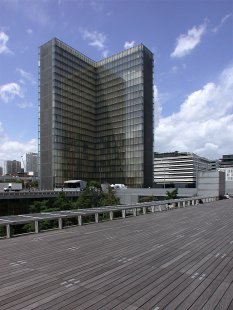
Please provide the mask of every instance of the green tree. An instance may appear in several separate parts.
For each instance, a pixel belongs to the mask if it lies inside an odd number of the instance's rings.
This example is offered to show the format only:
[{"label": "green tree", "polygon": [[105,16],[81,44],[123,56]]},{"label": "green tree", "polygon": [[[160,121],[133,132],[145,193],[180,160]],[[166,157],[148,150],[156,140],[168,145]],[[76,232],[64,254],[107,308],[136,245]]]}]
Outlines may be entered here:
[{"label": "green tree", "polygon": [[102,196],[102,191],[100,183],[95,181],[91,181],[83,191],[81,192],[79,197],[76,203],[76,207],[79,208],[92,208],[99,207],[100,205],[100,200]]},{"label": "green tree", "polygon": [[166,199],[176,199],[177,198],[178,190],[176,189],[170,192],[168,190],[166,193]]},{"label": "green tree", "polygon": [[120,204],[120,199],[117,197],[115,197],[114,193],[111,187],[109,185],[108,192],[106,193],[102,193],[102,195],[100,199],[100,206],[110,206]]},{"label": "green tree", "polygon": [[[70,200],[66,197],[64,192],[60,192],[62,193],[59,193],[58,197],[56,197],[50,209],[52,209],[51,211],[56,211],[53,209],[59,210],[67,210],[72,209],[72,205],[71,200]],[[51,210],[47,211],[49,212]]]},{"label": "green tree", "polygon": [[100,183],[95,181],[91,181],[86,188],[86,189],[81,192],[79,197],[75,205],[78,208],[93,208],[103,206],[114,205],[119,204],[119,198],[115,197],[113,190],[109,187],[108,191],[107,192],[103,192]]}]

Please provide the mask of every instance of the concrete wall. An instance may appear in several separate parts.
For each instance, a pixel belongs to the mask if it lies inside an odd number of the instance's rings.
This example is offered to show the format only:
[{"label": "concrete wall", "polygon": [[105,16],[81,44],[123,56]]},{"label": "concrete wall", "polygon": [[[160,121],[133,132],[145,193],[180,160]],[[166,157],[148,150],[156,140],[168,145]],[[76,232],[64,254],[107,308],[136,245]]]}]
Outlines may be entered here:
[{"label": "concrete wall", "polygon": [[233,181],[226,181],[226,188],[225,189],[226,193],[231,194],[229,195],[233,195]]},{"label": "concrete wall", "polygon": [[206,171],[204,172],[199,172],[198,177],[197,192],[198,196],[223,196],[225,193],[225,173],[220,171]]},{"label": "concrete wall", "polygon": [[[198,184],[197,188],[178,188],[178,198],[184,197],[201,196],[211,197],[212,196],[223,196],[227,192],[231,195],[231,190],[227,191],[225,188],[225,173],[220,171],[207,171],[198,173]],[[133,204],[138,202],[140,196],[146,196],[165,197],[167,191],[173,191],[173,188],[168,189],[168,188],[129,188],[125,189],[119,189],[115,191],[116,196],[120,198],[120,204]]]},{"label": "concrete wall", "polygon": [[[168,189],[158,188],[128,188],[126,189],[119,189],[115,191],[116,195],[116,196],[120,198],[120,203],[123,204],[131,204],[138,203],[139,196],[152,196],[152,195],[156,197],[165,197],[167,191],[172,191],[175,189],[173,188]],[[198,193],[197,192],[196,188],[190,188],[184,189],[186,188],[182,188],[178,189],[178,197],[189,197],[194,196]]]}]

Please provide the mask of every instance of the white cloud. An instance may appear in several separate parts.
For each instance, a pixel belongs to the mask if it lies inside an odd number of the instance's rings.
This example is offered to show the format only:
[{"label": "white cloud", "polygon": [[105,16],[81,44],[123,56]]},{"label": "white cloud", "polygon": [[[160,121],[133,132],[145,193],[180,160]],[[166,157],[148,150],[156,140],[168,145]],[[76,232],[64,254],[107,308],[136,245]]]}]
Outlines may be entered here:
[{"label": "white cloud", "polygon": [[101,3],[97,1],[92,1],[90,2],[90,6],[95,12],[99,12],[98,13],[103,11],[103,7]]},{"label": "white cloud", "polygon": [[186,34],[181,34],[177,39],[177,43],[175,48],[170,57],[179,58],[183,57],[192,52],[191,51],[201,42],[201,39],[205,32],[206,28],[206,23],[203,24],[197,27],[195,25],[192,29],[188,30],[188,33]]},{"label": "white cloud", "polygon": [[109,51],[108,50],[106,44],[106,40],[107,38],[105,34],[97,31],[93,31],[91,32],[86,29],[82,30],[81,28],[82,36],[83,34],[83,39],[89,41],[88,45],[92,46],[98,50],[102,52],[102,56],[105,57],[107,57]]},{"label": "white cloud", "polygon": [[27,32],[30,36],[33,32],[32,29],[28,28],[27,31]]},{"label": "white cloud", "polygon": [[5,133],[1,121],[0,123],[0,165],[3,165],[3,161],[6,160],[21,160],[21,156],[26,153],[31,152],[37,152],[38,146],[37,139],[32,139],[28,141],[25,142],[10,140]]},{"label": "white cloud", "polygon": [[2,101],[7,103],[8,102],[16,97],[16,96],[22,98],[24,97],[22,90],[19,84],[15,83],[7,83],[9,84],[1,85],[0,86],[0,98]]},{"label": "white cloud", "polygon": [[9,39],[9,37],[5,32],[1,31],[0,32],[0,54],[8,54],[13,52],[7,47],[7,43]]},{"label": "white cloud", "polygon": [[89,41],[89,45],[94,47],[98,49],[98,50],[102,50],[106,48],[105,47],[106,36],[102,33],[95,31],[91,32],[85,29],[83,32],[83,36],[84,40],[88,40]]},{"label": "white cloud", "polygon": [[22,109],[30,108],[34,107],[33,106],[32,102],[19,102],[21,103],[17,103],[17,106]]},{"label": "white cloud", "polygon": [[219,25],[212,29],[213,32],[215,33],[219,31],[219,30],[223,25],[232,15],[233,14],[228,14],[224,16],[221,20]]},{"label": "white cloud", "polygon": [[128,49],[133,47],[136,43],[135,41],[131,41],[130,43],[130,41],[126,41],[124,45],[124,49]]},{"label": "white cloud", "polygon": [[[35,85],[36,83],[35,79],[34,78],[31,73],[24,71],[23,69],[17,68],[16,70],[20,75],[23,79],[22,81],[24,81],[24,79],[28,80],[30,82]],[[23,83],[24,85],[24,82]]]},{"label": "white cloud", "polygon": [[223,71],[217,83],[208,83],[198,90],[189,95],[187,99],[182,104],[179,112],[173,114],[167,117],[161,118],[158,126],[155,130],[155,148],[157,152],[172,151],[182,151],[193,152],[211,158],[218,158],[225,154],[232,153],[233,121],[233,65]]}]

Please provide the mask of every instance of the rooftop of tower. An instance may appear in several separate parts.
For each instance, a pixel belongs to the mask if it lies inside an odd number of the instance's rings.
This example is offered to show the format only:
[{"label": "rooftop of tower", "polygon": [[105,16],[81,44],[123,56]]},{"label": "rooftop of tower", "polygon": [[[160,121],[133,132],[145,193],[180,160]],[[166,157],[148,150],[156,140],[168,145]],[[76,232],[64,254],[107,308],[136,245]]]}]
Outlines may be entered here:
[{"label": "rooftop of tower", "polygon": [[131,48],[122,51],[118,53],[114,54],[99,61],[92,60],[92,59],[70,46],[59,39],[55,37],[46,43],[41,46],[43,46],[52,42],[57,45],[61,47],[71,53],[79,57],[83,60],[95,67],[97,67],[108,63],[121,58],[129,55],[141,50],[141,51],[144,50],[148,51],[152,56],[153,54],[146,46],[141,43]]}]

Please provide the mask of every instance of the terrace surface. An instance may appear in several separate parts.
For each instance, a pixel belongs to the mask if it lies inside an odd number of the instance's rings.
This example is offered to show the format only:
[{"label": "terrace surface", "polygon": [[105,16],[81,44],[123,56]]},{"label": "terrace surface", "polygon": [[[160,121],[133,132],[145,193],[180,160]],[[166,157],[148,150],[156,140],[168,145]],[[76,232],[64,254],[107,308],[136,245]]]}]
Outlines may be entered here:
[{"label": "terrace surface", "polygon": [[142,309],[158,310],[163,309],[211,309],[233,309],[233,199],[230,199],[168,211],[152,213],[140,216],[54,231],[22,236],[17,238],[0,240],[0,268],[1,272],[0,291],[0,310],[33,309],[86,309],[91,310],[106,309],[125,309],[129,310]]}]

